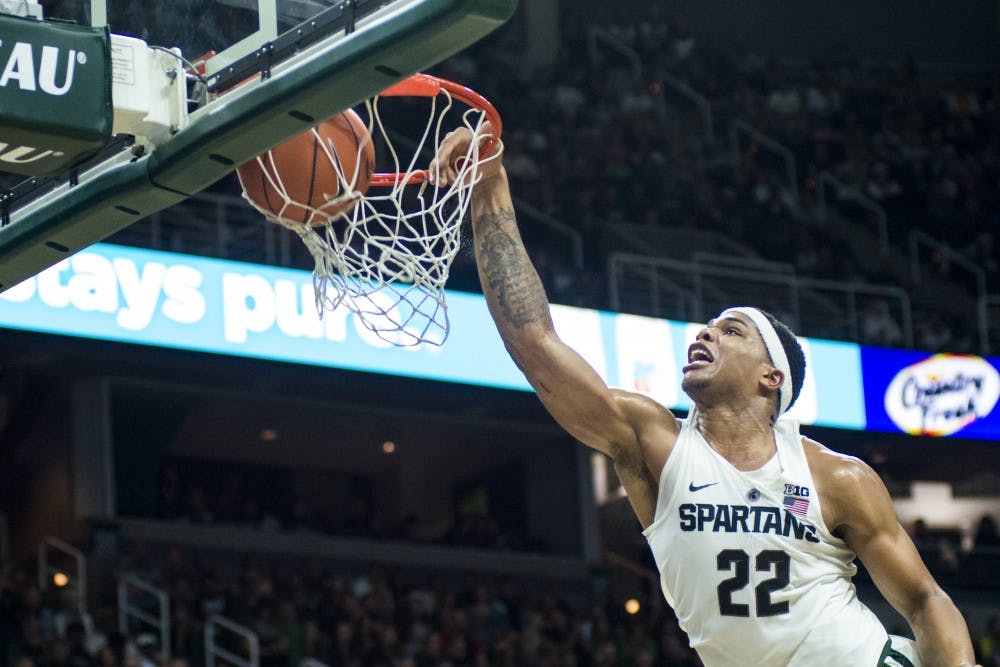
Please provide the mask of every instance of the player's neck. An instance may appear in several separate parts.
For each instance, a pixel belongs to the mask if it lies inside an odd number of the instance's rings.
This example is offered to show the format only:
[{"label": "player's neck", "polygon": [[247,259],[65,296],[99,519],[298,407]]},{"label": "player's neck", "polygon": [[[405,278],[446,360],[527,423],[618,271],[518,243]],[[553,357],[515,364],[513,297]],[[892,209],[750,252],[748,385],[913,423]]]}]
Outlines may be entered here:
[{"label": "player's neck", "polygon": [[746,471],[758,469],[773,457],[776,448],[772,421],[757,410],[749,409],[736,409],[731,406],[698,408],[696,427],[711,447],[738,469]]}]

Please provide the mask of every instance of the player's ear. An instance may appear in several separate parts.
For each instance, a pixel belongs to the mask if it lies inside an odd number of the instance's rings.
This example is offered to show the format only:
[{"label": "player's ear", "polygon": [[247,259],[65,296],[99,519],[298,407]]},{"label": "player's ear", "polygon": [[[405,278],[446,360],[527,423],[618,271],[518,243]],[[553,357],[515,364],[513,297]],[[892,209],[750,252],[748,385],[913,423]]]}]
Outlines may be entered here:
[{"label": "player's ear", "polygon": [[762,383],[769,389],[776,391],[779,390],[785,380],[785,376],[783,372],[768,364],[765,365],[763,374],[761,378]]}]

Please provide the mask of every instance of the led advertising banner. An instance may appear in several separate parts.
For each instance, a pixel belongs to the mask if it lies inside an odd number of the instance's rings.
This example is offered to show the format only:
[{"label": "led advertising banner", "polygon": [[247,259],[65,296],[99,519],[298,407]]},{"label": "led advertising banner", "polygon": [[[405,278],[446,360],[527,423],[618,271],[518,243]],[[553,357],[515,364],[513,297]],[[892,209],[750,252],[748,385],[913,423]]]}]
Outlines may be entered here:
[{"label": "led advertising banner", "polygon": [[[0,294],[0,327],[100,339],[528,391],[530,387],[507,354],[480,295],[452,292],[447,294],[451,332],[444,346],[396,347],[370,333],[346,308],[317,316],[310,272],[163,252],[97,244]],[[609,385],[645,393],[670,408],[687,410],[691,403],[680,387],[680,370],[700,325],[554,305],[553,317],[558,334],[596,369]],[[800,397],[789,416],[804,422],[851,429],[866,429],[861,350],[856,344],[801,338],[807,357],[807,377]]]},{"label": "led advertising banner", "polygon": [[867,347],[862,349],[868,427],[872,429],[907,433],[916,435],[949,436],[986,439],[1000,439],[1000,409],[997,404],[1000,393],[1000,359],[968,355],[936,354]]}]

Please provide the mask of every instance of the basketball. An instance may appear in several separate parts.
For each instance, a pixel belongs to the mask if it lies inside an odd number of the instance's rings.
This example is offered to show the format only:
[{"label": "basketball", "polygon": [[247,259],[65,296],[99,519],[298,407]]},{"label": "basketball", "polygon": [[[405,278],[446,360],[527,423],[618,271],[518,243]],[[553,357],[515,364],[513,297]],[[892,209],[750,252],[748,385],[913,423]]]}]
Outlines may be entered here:
[{"label": "basketball", "polygon": [[[355,111],[348,110],[289,140],[239,167],[237,173],[245,195],[253,205],[267,215],[278,217],[284,222],[321,226],[337,216],[349,213],[357,202],[350,192],[363,194],[367,191],[374,168],[375,154],[372,138],[365,124]],[[342,191],[338,168],[350,189]]]}]

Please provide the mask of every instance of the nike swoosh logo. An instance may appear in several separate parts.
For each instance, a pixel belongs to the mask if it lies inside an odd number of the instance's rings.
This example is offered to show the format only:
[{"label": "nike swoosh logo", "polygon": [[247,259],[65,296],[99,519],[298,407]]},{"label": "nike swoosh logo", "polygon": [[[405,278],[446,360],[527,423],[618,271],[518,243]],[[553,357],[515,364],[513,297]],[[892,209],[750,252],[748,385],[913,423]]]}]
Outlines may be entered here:
[{"label": "nike swoosh logo", "polygon": [[696,485],[692,483],[689,484],[689,492],[696,492],[715,485],[719,482],[714,482],[702,485]]}]

